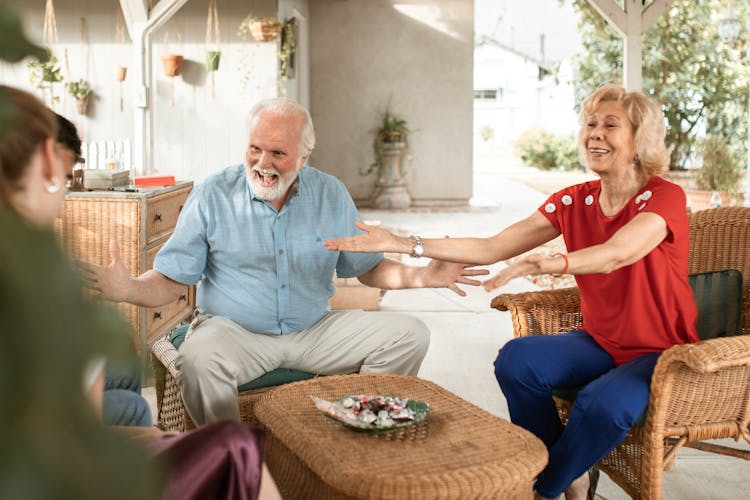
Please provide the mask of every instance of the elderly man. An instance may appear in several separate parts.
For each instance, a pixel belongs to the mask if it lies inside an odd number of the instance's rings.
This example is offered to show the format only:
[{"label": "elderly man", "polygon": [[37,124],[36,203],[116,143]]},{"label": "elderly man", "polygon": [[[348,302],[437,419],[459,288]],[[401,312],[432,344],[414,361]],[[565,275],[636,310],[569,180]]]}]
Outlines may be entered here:
[{"label": "elderly man", "polygon": [[457,264],[433,261],[426,267],[412,267],[384,258],[382,254],[330,252],[322,243],[335,236],[359,234],[352,221],[361,219],[344,185],[337,179],[305,164],[315,143],[312,120],[306,109],[285,98],[266,100],[255,105],[248,116],[249,138],[244,164],[230,166],[210,176],[190,193],[172,236],[155,258],[154,269],[132,278],[121,260],[116,244],[111,244],[112,262],[109,267],[85,266],[90,285],[114,300],[150,307],[176,301],[184,285],[198,283],[197,313],[179,353],[180,383],[186,408],[197,424],[240,417],[237,399],[237,387],[281,366],[316,373],[395,373],[416,375],[428,347],[430,334],[422,322],[406,315],[386,312],[328,311],[328,300],[334,293],[333,271],[341,278],[356,277],[365,285],[386,289],[421,287],[447,287],[463,296],[456,284],[479,284],[468,277],[487,273]]}]

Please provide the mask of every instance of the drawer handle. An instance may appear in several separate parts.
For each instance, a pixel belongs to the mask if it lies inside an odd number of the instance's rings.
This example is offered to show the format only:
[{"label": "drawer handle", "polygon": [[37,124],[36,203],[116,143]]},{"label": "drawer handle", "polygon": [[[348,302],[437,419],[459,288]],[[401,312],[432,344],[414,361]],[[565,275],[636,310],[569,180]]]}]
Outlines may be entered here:
[{"label": "drawer handle", "polygon": [[157,313],[156,311],[153,315],[154,320],[161,319],[162,319],[162,314],[159,310]]},{"label": "drawer handle", "polygon": [[162,214],[160,212],[156,212],[154,216],[154,220],[155,222],[160,221],[158,222],[162,221]]},{"label": "drawer handle", "polygon": [[178,301],[187,301],[187,295],[186,294],[180,295]]}]

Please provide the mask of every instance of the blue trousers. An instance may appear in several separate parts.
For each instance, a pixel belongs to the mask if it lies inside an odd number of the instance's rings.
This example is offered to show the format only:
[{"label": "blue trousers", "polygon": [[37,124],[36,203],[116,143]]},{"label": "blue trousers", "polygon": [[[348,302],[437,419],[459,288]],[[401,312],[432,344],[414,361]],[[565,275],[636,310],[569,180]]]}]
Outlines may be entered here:
[{"label": "blue trousers", "polygon": [[[528,430],[540,438],[546,444],[549,454],[548,465],[537,478],[535,489],[541,496],[552,498],[559,496],[572,482],[595,464],[622,441],[648,405],[651,378],[659,353],[644,355],[620,366],[615,366],[613,359],[583,329],[565,334],[523,337],[511,340],[500,351],[495,363],[495,375],[507,401],[512,422]],[[567,426],[562,426],[552,398],[552,388],[574,388],[584,385],[572,408]]]},{"label": "blue trousers", "polygon": [[141,376],[137,358],[130,362],[110,363],[106,365],[102,413],[104,423],[108,425],[135,426],[143,426],[148,427],[152,426],[152,418],[148,403],[141,395]]}]

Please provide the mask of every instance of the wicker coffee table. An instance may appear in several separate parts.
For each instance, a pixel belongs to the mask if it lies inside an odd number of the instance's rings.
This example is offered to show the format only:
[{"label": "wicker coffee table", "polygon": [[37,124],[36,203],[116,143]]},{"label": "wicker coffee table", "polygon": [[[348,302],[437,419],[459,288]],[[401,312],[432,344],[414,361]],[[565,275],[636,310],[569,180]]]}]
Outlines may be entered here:
[{"label": "wicker coffee table", "polygon": [[[255,406],[256,416],[267,429],[266,461],[282,494],[289,499],[376,498],[392,499],[483,498],[533,498],[532,481],[547,463],[547,452],[542,442],[530,433],[465,401],[434,383],[419,378],[395,375],[343,375],[325,377],[284,385],[269,391]],[[388,394],[428,402],[431,410],[423,422],[385,434],[368,434],[352,431],[321,415],[310,400],[311,395],[331,400],[350,394]]]}]

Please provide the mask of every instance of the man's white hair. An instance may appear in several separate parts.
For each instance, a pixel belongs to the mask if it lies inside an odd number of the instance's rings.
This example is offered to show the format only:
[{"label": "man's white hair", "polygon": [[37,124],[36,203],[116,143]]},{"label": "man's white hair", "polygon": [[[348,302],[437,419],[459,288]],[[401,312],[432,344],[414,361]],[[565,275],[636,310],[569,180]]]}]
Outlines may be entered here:
[{"label": "man's white hair", "polygon": [[247,123],[248,131],[256,116],[264,111],[269,111],[275,114],[283,116],[295,116],[303,119],[303,126],[301,134],[300,143],[298,147],[298,156],[302,156],[310,153],[314,149],[315,143],[315,134],[312,119],[307,109],[298,103],[286,97],[279,97],[267,99],[260,101],[253,106],[248,114]]}]

